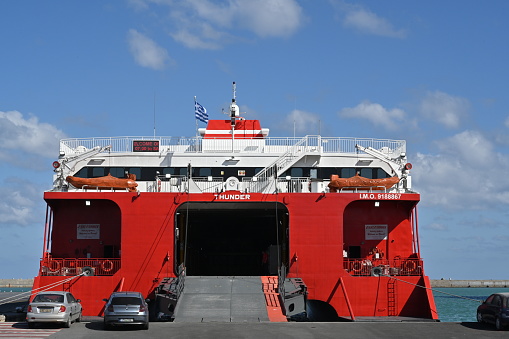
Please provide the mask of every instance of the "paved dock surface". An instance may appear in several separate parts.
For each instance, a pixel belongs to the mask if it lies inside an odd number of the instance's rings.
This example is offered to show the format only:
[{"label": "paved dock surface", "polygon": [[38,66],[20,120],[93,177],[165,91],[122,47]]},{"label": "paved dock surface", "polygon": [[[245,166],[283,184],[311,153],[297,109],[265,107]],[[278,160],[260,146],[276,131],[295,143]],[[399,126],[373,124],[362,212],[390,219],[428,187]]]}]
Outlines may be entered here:
[{"label": "paved dock surface", "polygon": [[431,338],[435,339],[448,338],[509,338],[509,331],[497,331],[491,326],[474,323],[414,323],[410,322],[398,323],[368,323],[364,322],[350,323],[214,323],[150,323],[149,331],[136,328],[124,328],[105,331],[101,319],[86,320],[81,323],[75,323],[68,329],[50,325],[41,326],[35,329],[28,329],[26,322],[10,323],[0,323],[0,337],[19,338],[47,337],[52,339],[63,338],[83,339],[114,338],[124,339],[129,338],[200,338],[227,339],[296,338],[354,338],[389,338],[393,339],[402,338]]},{"label": "paved dock surface", "polygon": [[[0,305],[0,314],[9,314],[7,322],[0,322],[0,338],[84,338],[96,339],[101,338],[209,338],[217,339],[242,338],[252,339],[269,338],[386,338],[394,339],[401,338],[431,338],[435,339],[446,338],[509,338],[509,331],[498,331],[491,325],[468,322],[459,323],[447,322],[416,322],[406,319],[401,321],[373,322],[368,321],[356,322],[329,322],[325,323],[307,322],[276,323],[260,322],[151,322],[149,330],[128,327],[107,331],[103,329],[103,322],[101,317],[84,317],[83,322],[73,324],[69,330],[52,324],[41,325],[34,329],[29,329],[24,319],[24,313],[17,313],[14,309],[27,303],[25,298]],[[12,293],[0,293],[0,300],[12,295]]]}]

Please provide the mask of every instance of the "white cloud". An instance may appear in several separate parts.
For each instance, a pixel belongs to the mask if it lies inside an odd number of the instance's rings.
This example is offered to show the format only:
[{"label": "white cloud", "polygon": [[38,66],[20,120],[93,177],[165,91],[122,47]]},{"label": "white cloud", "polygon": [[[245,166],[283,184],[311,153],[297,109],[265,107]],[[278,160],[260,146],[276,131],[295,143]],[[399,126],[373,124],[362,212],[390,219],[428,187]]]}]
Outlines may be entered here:
[{"label": "white cloud", "polygon": [[173,60],[169,56],[166,50],[158,45],[152,40],[144,35],[133,29],[130,29],[128,33],[128,41],[131,53],[139,65],[156,70],[161,70],[165,68],[168,63],[173,63]]},{"label": "white cloud", "polygon": [[303,18],[302,9],[295,0],[252,0],[248,1],[236,0],[232,4],[232,8],[236,9],[235,11],[238,16],[236,23],[245,27],[246,29],[251,30],[260,37],[286,37],[292,35],[301,25]]},{"label": "white cloud", "polygon": [[291,113],[286,116],[282,125],[283,129],[290,131],[295,131],[296,134],[318,134],[318,126],[320,122],[320,119],[318,115],[313,113],[308,112],[295,109]]},{"label": "white cloud", "polygon": [[347,12],[343,23],[345,27],[353,28],[363,33],[384,36],[388,37],[403,38],[407,36],[405,30],[396,30],[392,25],[392,24],[385,19],[377,16],[377,15],[369,11],[362,9],[358,9]]},{"label": "white cloud", "polygon": [[433,222],[428,225],[425,225],[425,229],[426,228],[437,231],[443,231],[447,230],[447,228],[444,224],[440,223]]},{"label": "white cloud", "polygon": [[200,49],[214,50],[222,48],[220,42],[225,34],[219,31],[214,30],[209,24],[205,23],[198,23],[194,25],[184,25],[180,28],[174,33],[170,33],[170,36],[187,47],[193,49]]},{"label": "white cloud", "polygon": [[387,19],[383,18],[359,5],[351,4],[342,1],[330,0],[331,5],[336,8],[337,11],[340,15],[341,19],[340,19],[345,27],[354,29],[361,33],[396,38],[404,38],[408,35],[405,29],[396,29]]},{"label": "white cloud", "polygon": [[372,124],[383,127],[390,130],[395,130],[400,123],[404,122],[406,115],[404,111],[398,108],[396,108],[389,110],[385,108],[381,105],[376,103],[372,103],[368,101],[365,101],[353,108],[344,108],[339,113],[340,116],[346,118],[354,118],[367,120],[371,122]]},{"label": "white cloud", "polygon": [[38,222],[39,214],[34,211],[41,208],[41,204],[36,204],[35,202],[40,200],[41,194],[39,188],[34,184],[25,180],[8,178],[0,188],[4,195],[10,198],[0,200],[0,228],[2,224],[9,225],[20,225],[25,226],[31,223]]},{"label": "white cloud", "polygon": [[434,92],[428,92],[421,102],[420,105],[420,111],[423,116],[450,128],[455,128],[460,127],[461,119],[468,115],[469,104],[468,100],[460,97],[455,97],[439,91]]},{"label": "white cloud", "polygon": [[[190,48],[203,49],[217,49],[223,46],[241,40],[235,33],[240,29],[247,30],[262,38],[279,37],[288,37],[295,33],[300,27],[304,19],[302,9],[295,0],[229,0],[220,2],[207,0],[189,0],[184,2],[160,1],[149,1],[141,2],[145,5],[152,3],[169,7],[172,26],[170,36]],[[144,7],[139,4],[141,0],[137,0],[132,4],[137,8]]]},{"label": "white cloud", "polygon": [[505,119],[504,124],[505,126],[509,128],[509,116]]},{"label": "white cloud", "polygon": [[[23,158],[38,158],[42,157],[51,158],[58,155],[59,144],[59,140],[66,137],[65,134],[54,126],[47,123],[40,123],[37,117],[31,116],[25,119],[21,113],[17,111],[12,111],[4,112],[0,111],[0,158],[3,162],[18,163],[24,163]],[[30,165],[29,162],[24,165]]]},{"label": "white cloud", "polygon": [[509,172],[509,158],[504,154],[497,152],[490,141],[478,131],[464,131],[449,138],[437,142],[439,153],[435,154],[426,154],[418,153],[413,163],[412,175],[415,187],[418,187],[424,197],[423,204],[440,206],[446,209],[459,209],[466,208],[470,210],[491,208],[495,206],[507,206],[509,202],[509,182],[504,179],[504,173]]}]

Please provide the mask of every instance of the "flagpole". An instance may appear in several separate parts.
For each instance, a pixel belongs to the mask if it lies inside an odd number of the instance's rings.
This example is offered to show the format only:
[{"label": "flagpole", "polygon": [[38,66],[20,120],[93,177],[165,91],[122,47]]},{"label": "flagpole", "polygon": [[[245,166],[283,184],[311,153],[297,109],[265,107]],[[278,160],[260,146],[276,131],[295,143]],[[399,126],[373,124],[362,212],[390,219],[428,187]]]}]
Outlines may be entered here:
[{"label": "flagpole", "polygon": [[[196,125],[195,131],[196,143],[198,139],[198,122],[197,124],[198,118],[197,120],[195,115],[195,127]],[[194,96],[195,108],[196,111],[196,96]]]}]

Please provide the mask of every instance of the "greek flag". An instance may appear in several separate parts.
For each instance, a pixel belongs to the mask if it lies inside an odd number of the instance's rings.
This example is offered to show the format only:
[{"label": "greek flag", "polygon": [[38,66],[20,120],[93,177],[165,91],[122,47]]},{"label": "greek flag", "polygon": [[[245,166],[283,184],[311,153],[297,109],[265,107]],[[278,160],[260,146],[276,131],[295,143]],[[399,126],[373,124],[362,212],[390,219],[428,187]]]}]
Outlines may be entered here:
[{"label": "greek flag", "polygon": [[208,117],[207,110],[195,100],[195,118],[205,123],[208,123]]}]

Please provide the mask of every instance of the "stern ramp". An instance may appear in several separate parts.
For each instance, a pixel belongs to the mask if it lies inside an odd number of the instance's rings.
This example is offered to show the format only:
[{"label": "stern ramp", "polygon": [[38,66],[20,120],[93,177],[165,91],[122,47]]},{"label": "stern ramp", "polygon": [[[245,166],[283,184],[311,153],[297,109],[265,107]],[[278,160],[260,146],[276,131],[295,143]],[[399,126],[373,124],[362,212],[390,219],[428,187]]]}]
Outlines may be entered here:
[{"label": "stern ramp", "polygon": [[262,287],[262,281],[260,276],[228,277],[211,277],[187,276],[185,280],[185,285],[175,310],[174,317],[174,322],[269,322],[266,300]]}]

